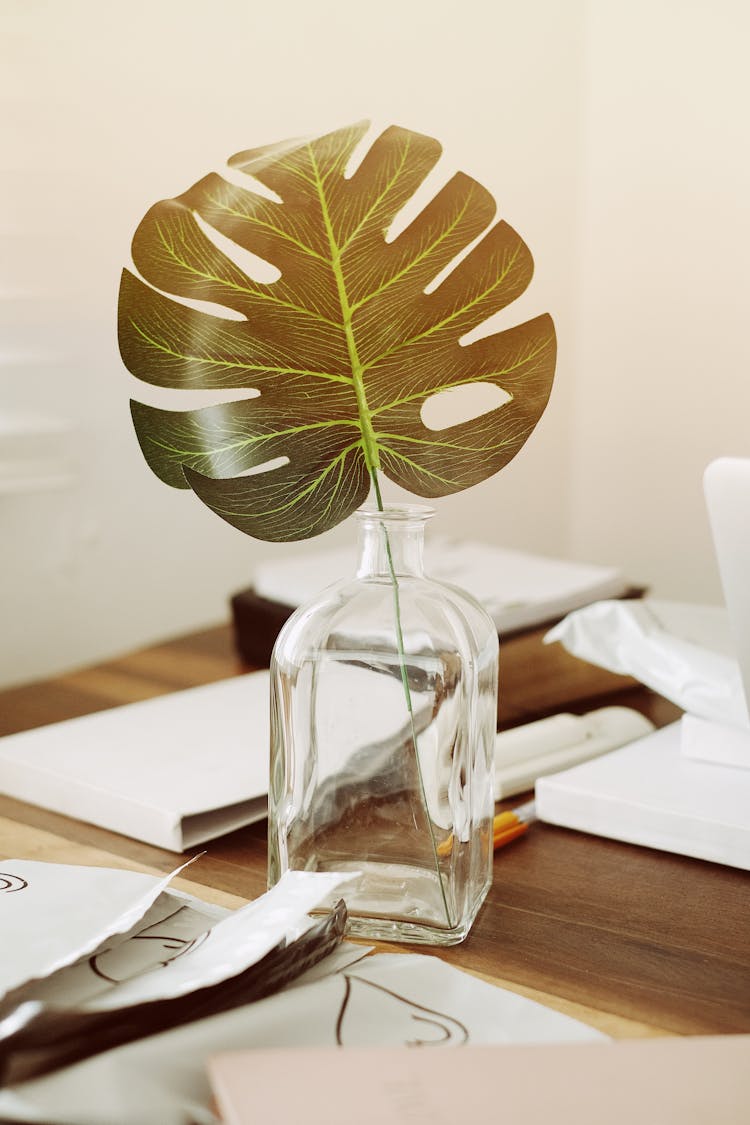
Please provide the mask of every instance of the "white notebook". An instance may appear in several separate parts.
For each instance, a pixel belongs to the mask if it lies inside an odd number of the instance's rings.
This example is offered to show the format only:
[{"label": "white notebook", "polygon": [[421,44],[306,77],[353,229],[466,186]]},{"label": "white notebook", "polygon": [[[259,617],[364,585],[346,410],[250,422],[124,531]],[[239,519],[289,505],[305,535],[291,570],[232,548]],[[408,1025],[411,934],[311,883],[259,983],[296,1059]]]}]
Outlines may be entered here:
[{"label": "white notebook", "polygon": [[622,748],[563,772],[539,779],[536,785],[537,814],[541,820],[590,833],[750,870],[750,771],[692,760],[681,753],[681,734],[679,721]]},{"label": "white notebook", "polygon": [[266,816],[269,769],[269,672],[256,672],[0,738],[0,793],[175,851],[181,851]]},{"label": "white notebook", "polygon": [[[0,738],[0,793],[172,850],[183,851],[266,816],[270,741],[269,672],[261,671],[123,706]],[[562,715],[496,735],[496,798],[530,788],[540,772],[585,759],[639,735],[650,723],[628,708],[608,707],[583,716]],[[358,711],[343,706],[323,772],[337,770],[356,744],[368,745],[363,761],[372,770],[380,769],[409,731],[400,681],[383,676],[372,689],[375,720],[364,728]],[[437,822],[447,824],[440,811],[440,759],[431,755],[428,738],[422,768],[427,794]],[[420,732],[431,722],[431,704],[414,696],[416,731]],[[327,680],[327,689],[345,696],[352,676],[365,675],[352,664],[343,680]]]}]

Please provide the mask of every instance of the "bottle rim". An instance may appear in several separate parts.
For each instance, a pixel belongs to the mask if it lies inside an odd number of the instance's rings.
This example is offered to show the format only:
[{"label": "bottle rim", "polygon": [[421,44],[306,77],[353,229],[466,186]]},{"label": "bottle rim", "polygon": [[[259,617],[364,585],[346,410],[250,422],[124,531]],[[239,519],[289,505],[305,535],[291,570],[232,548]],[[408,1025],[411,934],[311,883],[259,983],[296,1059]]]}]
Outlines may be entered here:
[{"label": "bottle rim", "polygon": [[369,502],[354,511],[355,517],[361,522],[377,521],[391,523],[418,523],[425,522],[435,514],[435,508],[425,504],[406,504],[386,503],[382,510]]}]

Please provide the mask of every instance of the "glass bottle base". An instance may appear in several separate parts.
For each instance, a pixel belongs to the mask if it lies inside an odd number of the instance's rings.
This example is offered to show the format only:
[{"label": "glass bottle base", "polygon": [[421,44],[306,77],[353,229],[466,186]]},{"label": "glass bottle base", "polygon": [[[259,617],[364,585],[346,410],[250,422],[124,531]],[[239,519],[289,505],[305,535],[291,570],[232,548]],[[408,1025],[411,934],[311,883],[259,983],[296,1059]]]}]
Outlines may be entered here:
[{"label": "glass bottle base", "polygon": [[489,882],[476,897],[469,910],[466,905],[460,914],[441,893],[435,872],[411,865],[363,861],[320,865],[315,869],[356,873],[359,877],[336,892],[326,907],[332,907],[341,897],[346,902],[348,916],[345,933],[349,936],[380,941],[438,946],[449,946],[461,943],[467,936],[489,889]]},{"label": "glass bottle base", "polygon": [[473,918],[452,929],[444,929],[417,923],[385,918],[357,916],[350,916],[347,922],[345,936],[388,942],[445,947],[459,944],[465,940],[471,928]]}]

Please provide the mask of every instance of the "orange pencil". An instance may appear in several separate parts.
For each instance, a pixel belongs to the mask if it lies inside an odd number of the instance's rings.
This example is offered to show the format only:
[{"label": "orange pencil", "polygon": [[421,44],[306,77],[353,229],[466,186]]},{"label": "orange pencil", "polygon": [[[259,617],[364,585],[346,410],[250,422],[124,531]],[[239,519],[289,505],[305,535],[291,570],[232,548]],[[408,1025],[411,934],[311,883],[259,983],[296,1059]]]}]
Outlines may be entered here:
[{"label": "orange pencil", "polygon": [[[496,849],[505,845],[525,833],[532,822],[536,819],[535,804],[533,800],[515,809],[496,814],[493,821],[493,848]],[[440,856],[445,856],[451,854],[453,839],[452,834],[438,846],[437,851]]]},{"label": "orange pencil", "polygon": [[494,817],[493,826],[493,845],[494,849],[501,847],[515,839],[526,832],[530,824],[536,819],[535,802],[530,801],[513,810],[500,813]]}]

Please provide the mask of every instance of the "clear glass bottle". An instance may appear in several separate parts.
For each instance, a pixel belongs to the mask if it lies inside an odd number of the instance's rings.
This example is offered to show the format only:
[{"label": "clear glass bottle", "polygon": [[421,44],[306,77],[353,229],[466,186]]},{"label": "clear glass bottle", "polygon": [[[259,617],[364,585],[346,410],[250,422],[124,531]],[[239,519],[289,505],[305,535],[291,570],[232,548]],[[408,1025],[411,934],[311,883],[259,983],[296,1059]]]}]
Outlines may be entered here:
[{"label": "clear glass bottle", "polygon": [[495,625],[480,604],[458,588],[427,578],[423,568],[424,525],[432,510],[418,505],[359,511],[359,563],[356,579],[335,584],[290,617],[277,640],[271,662],[271,755],[269,809],[269,885],[273,885],[287,869],[353,871],[360,875],[342,891],[349,913],[348,933],[377,939],[446,945],[464,940],[489,888],[492,870],[493,764],[497,709],[498,641]]}]

